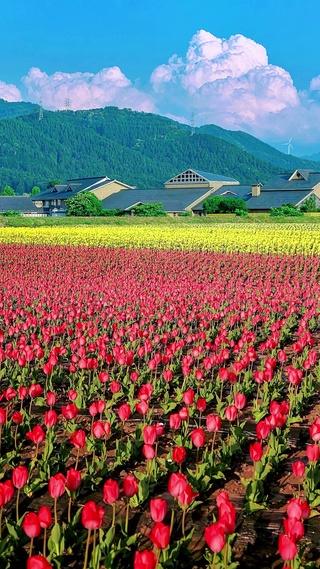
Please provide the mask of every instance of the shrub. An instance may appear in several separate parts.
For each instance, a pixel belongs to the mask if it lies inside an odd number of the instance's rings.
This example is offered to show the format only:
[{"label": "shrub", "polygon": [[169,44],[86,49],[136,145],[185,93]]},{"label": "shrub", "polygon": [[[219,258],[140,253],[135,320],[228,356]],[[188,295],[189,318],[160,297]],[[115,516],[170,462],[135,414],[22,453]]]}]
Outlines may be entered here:
[{"label": "shrub", "polygon": [[119,209],[110,210],[108,209],[104,209],[106,210],[102,210],[102,216],[109,217],[119,216],[122,215],[122,211]]},{"label": "shrub", "polygon": [[208,197],[204,202],[203,207],[205,214],[224,213],[235,213],[236,210],[248,211],[247,205],[245,201],[241,198],[235,198],[219,196]]},{"label": "shrub", "polygon": [[300,208],[300,211],[305,212],[317,212],[317,209],[315,197],[311,196],[305,200]]},{"label": "shrub", "polygon": [[102,205],[99,199],[92,193],[88,191],[82,191],[73,197],[66,200],[67,216],[75,216],[79,217],[81,216],[85,217],[98,216],[102,215]]},{"label": "shrub", "polygon": [[298,209],[292,204],[285,204],[278,208],[271,208],[270,211],[270,216],[274,217],[281,216],[302,216],[304,215],[303,211],[302,211]]},{"label": "shrub", "polygon": [[248,215],[248,211],[247,210],[237,209],[235,211],[235,215],[240,217],[244,217]]},{"label": "shrub", "polygon": [[135,214],[134,215],[140,216],[153,217],[166,216],[166,212],[163,210],[163,206],[161,202],[156,202],[158,203],[147,203],[139,205],[133,207],[131,211]]},{"label": "shrub", "polygon": [[21,213],[17,211],[12,210],[8,210],[0,215],[7,217],[21,217]]}]

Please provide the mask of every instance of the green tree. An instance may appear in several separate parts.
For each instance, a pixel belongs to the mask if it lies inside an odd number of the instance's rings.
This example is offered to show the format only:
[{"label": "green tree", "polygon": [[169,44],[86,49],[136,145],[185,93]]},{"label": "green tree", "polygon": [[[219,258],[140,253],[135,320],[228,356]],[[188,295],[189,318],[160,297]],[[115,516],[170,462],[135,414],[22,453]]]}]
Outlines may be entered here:
[{"label": "green tree", "polygon": [[42,191],[41,190],[38,186],[33,186],[31,190],[31,196],[37,195],[38,194]]},{"label": "green tree", "polygon": [[134,215],[146,217],[154,217],[165,216],[166,212],[164,211],[163,206],[161,202],[156,202],[158,203],[147,203],[139,205],[133,207],[131,211],[133,211]]},{"label": "green tree", "polygon": [[79,217],[98,216],[102,215],[102,205],[99,199],[92,193],[88,191],[82,191],[73,197],[66,200],[67,216],[75,216]]},{"label": "green tree", "polygon": [[13,196],[15,195],[15,191],[14,190],[11,186],[7,185],[6,184],[1,194],[3,196]]},{"label": "green tree", "polygon": [[56,184],[57,185],[61,184],[61,180],[53,179],[49,181],[47,185],[47,189],[53,188]]},{"label": "green tree", "polygon": [[203,204],[203,209],[206,214],[223,213],[233,213],[237,210],[247,212],[248,210],[246,202],[240,198],[232,198],[220,196],[214,196],[206,199]]},{"label": "green tree", "polygon": [[301,211],[304,212],[308,213],[309,212],[317,212],[317,210],[316,201],[314,196],[311,196],[305,200],[300,208]]}]

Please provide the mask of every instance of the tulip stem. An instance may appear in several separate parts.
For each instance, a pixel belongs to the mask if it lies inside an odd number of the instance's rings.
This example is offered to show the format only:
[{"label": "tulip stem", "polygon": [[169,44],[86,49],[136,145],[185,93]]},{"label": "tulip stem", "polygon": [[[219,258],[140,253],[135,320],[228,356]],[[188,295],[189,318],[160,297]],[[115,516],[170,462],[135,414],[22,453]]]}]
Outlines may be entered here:
[{"label": "tulip stem", "polygon": [[14,444],[16,450],[17,448],[17,437],[18,425],[16,425],[14,435]]},{"label": "tulip stem", "polygon": [[20,492],[20,488],[18,488],[16,500],[16,520],[18,523],[19,519],[19,506]]},{"label": "tulip stem", "polygon": [[213,454],[214,450],[215,443],[216,437],[216,431],[215,431],[213,436],[211,450],[211,454]]},{"label": "tulip stem", "polygon": [[128,501],[126,509],[126,513],[125,528],[125,532],[127,535],[128,531],[129,514],[129,501]]},{"label": "tulip stem", "polygon": [[78,466],[79,456],[80,449],[78,447],[77,452],[76,461],[75,468],[77,471]]},{"label": "tulip stem", "polygon": [[88,558],[89,548],[91,533],[91,529],[88,529],[88,532],[86,544],[85,556],[83,569],[85,569],[87,568]]},{"label": "tulip stem", "polygon": [[185,536],[185,520],[186,512],[186,508],[183,509],[182,518],[182,535],[184,539]]},{"label": "tulip stem", "polygon": [[95,527],[94,529],[94,533],[93,546],[93,550],[95,549],[96,545],[96,536],[97,532]]},{"label": "tulip stem", "polygon": [[33,556],[32,555],[33,548],[33,544],[34,538],[32,537],[30,542],[30,546],[29,557]]},{"label": "tulip stem", "polygon": [[68,523],[72,522],[71,521],[71,513],[72,501],[72,497],[70,496],[68,504]]},{"label": "tulip stem", "polygon": [[171,536],[173,529],[174,521],[174,517],[175,511],[174,513],[174,508],[172,508],[171,515],[170,531],[170,536]]},{"label": "tulip stem", "polygon": [[55,524],[59,523],[58,522],[57,513],[57,498],[54,498],[54,512]]},{"label": "tulip stem", "polygon": [[213,556],[213,560],[211,565],[211,569],[215,569],[216,556],[216,552],[214,552]]},{"label": "tulip stem", "polygon": [[116,509],[116,505],[114,502],[112,505],[113,510],[112,523],[112,527],[116,526],[115,525]]},{"label": "tulip stem", "polygon": [[44,534],[43,547],[43,556],[46,557],[46,545],[47,533],[47,529],[45,526],[44,530]]}]

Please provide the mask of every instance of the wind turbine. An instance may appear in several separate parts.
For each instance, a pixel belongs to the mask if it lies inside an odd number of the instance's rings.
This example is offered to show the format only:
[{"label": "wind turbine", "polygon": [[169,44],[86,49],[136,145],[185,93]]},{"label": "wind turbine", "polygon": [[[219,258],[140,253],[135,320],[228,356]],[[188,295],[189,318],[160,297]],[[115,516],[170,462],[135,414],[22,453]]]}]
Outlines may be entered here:
[{"label": "wind turbine", "polygon": [[291,145],[292,138],[293,137],[291,137],[288,142],[282,144],[286,146],[287,146],[287,154],[290,155],[291,155],[291,149],[293,149],[294,148],[292,144]]}]

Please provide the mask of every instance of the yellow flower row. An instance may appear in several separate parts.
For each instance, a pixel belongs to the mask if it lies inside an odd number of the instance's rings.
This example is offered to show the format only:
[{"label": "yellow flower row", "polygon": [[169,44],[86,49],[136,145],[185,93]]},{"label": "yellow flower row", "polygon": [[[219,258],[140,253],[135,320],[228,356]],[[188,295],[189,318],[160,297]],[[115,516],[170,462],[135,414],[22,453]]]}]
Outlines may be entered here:
[{"label": "yellow flower row", "polygon": [[117,247],[130,248],[144,248],[230,252],[241,251],[239,252],[320,254],[320,232],[317,225],[303,224],[284,224],[278,225],[262,224],[258,225],[233,223],[210,226],[199,225],[175,227],[154,225],[144,226],[139,225],[127,226],[92,226],[24,228],[0,228],[0,243],[14,243],[56,245]]}]

